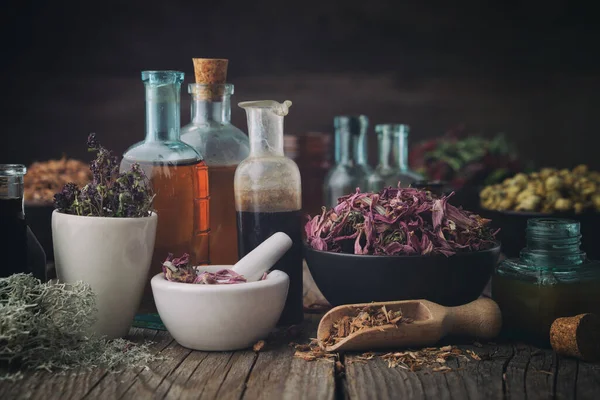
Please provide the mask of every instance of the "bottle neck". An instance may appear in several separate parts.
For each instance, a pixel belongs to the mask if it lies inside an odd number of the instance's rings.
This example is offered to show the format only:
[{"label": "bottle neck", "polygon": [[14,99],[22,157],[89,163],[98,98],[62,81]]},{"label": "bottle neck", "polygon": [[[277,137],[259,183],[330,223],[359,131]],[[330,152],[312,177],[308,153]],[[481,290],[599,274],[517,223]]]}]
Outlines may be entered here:
[{"label": "bottle neck", "polygon": [[283,137],[283,125],[284,117],[275,114],[270,108],[262,107],[254,107],[252,108],[246,108],[249,133],[250,153],[250,157],[263,157],[284,156]]},{"label": "bottle neck", "polygon": [[393,168],[397,166],[397,159],[394,155],[393,146],[393,140],[391,132],[383,132],[378,135],[378,148],[379,158],[378,165],[383,168]]},{"label": "bottle neck", "polygon": [[213,122],[224,124],[230,123],[231,117],[231,113],[230,96],[223,96],[222,101],[217,101],[207,100],[200,97],[192,97],[191,110],[191,118],[193,123],[200,124],[205,124]]},{"label": "bottle neck", "polygon": [[353,161],[353,145],[352,136],[350,132],[337,130],[335,134],[335,160],[336,164],[351,164]]},{"label": "bottle neck", "polygon": [[586,253],[580,250],[581,239],[579,222],[562,219],[557,219],[546,218],[542,219],[529,219],[526,232],[527,242],[527,247],[521,251],[520,256],[522,262],[534,266],[544,268],[550,268],[572,266],[580,265],[586,262]]},{"label": "bottle neck", "polygon": [[357,135],[352,135],[353,146],[353,157],[357,164],[363,165],[367,165],[367,139],[366,132],[362,132]]},{"label": "bottle neck", "polygon": [[146,102],[146,141],[178,141],[180,137],[180,82],[161,84],[157,84],[149,82],[145,82]]},{"label": "bottle neck", "polygon": [[398,133],[394,135],[393,143],[395,156],[394,161],[394,166],[403,171],[408,171],[408,135],[405,133]]},{"label": "bottle neck", "polygon": [[[8,218],[24,218],[24,175],[25,167],[21,165],[5,165],[0,164],[0,202],[2,202],[2,207],[0,207],[0,216]],[[16,171],[21,169],[23,173]]]}]

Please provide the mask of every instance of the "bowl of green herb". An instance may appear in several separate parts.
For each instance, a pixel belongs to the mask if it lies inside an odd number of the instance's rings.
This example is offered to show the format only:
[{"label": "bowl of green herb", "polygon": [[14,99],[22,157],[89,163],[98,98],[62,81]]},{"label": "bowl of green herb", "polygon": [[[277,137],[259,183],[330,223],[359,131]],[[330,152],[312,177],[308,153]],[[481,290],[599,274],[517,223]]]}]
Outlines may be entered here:
[{"label": "bowl of green herb", "polygon": [[378,193],[357,193],[339,198],[337,206],[310,219],[305,226],[306,235],[305,256],[308,267],[315,282],[328,301],[333,305],[415,299],[425,299],[447,306],[453,306],[468,303],[480,295],[491,276],[500,256],[500,245],[495,239],[496,232],[489,227],[490,221],[448,203],[449,196],[436,197],[427,191],[411,188],[393,188],[389,187]]}]

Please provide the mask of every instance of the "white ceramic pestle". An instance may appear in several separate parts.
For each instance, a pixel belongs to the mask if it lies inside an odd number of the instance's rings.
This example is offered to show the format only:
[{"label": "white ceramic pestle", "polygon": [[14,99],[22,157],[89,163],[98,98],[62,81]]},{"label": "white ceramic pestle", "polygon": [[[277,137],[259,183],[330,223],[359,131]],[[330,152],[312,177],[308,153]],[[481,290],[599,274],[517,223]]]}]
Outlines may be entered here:
[{"label": "white ceramic pestle", "polygon": [[288,235],[282,232],[277,232],[264,241],[253,250],[237,262],[232,268],[233,271],[244,276],[248,282],[258,281],[292,246],[292,240]]}]

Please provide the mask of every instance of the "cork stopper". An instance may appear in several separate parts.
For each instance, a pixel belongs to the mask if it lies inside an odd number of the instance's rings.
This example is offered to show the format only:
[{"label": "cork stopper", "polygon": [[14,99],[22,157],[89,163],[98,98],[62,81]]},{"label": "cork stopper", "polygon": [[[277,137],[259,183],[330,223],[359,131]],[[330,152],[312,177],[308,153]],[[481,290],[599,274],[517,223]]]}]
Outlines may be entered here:
[{"label": "cork stopper", "polygon": [[223,59],[193,58],[195,78],[196,84],[207,85],[206,87],[202,87],[198,92],[197,95],[204,99],[209,100],[218,101],[224,93],[224,89],[221,85],[226,83],[228,60]]},{"label": "cork stopper", "polygon": [[554,321],[550,330],[550,343],[555,352],[562,355],[574,357],[586,361],[594,361],[600,359],[600,342],[598,338],[600,334],[600,317],[595,314],[588,313],[570,317],[559,318]]}]

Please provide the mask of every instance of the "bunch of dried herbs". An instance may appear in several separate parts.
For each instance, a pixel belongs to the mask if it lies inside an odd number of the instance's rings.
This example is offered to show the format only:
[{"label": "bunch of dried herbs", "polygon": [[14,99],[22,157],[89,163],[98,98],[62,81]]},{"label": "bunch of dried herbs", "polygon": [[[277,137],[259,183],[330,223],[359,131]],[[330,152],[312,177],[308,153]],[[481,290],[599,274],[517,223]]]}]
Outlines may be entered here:
[{"label": "bunch of dried herbs", "polygon": [[[170,253],[162,266],[163,273],[166,280],[176,282],[198,284],[234,284],[247,282],[245,277],[230,269],[224,269],[214,272],[206,272],[208,271],[199,272],[197,267],[190,265],[189,260],[189,254],[185,253],[180,258],[173,258],[173,254]],[[266,279],[266,272],[260,280]]]},{"label": "bunch of dried herbs", "polygon": [[123,339],[109,340],[88,335],[88,330],[94,321],[95,307],[95,297],[90,287],[82,282],[71,285],[56,283],[43,283],[29,274],[16,274],[6,278],[0,278],[0,379],[14,379],[20,376],[19,369],[44,369],[50,371],[63,371],[73,369],[101,367],[113,371],[123,368],[133,368],[145,366],[157,358],[149,351],[148,344],[136,344]]},{"label": "bunch of dried herbs", "polygon": [[317,250],[346,253],[377,255],[416,255],[439,254],[450,256],[458,252],[466,252],[487,249],[493,247],[496,233],[489,226],[490,221],[472,213],[453,206],[447,202],[451,195],[438,198],[433,197],[430,192],[412,188],[396,188],[388,187],[377,193],[362,193],[357,189],[356,193],[339,198],[337,206],[329,210],[323,209],[323,213],[310,219],[305,226],[308,245]]},{"label": "bunch of dried herbs", "polygon": [[339,320],[334,322],[328,336],[323,338],[322,346],[328,346],[333,345],[350,335],[368,328],[379,327],[390,325],[397,326],[404,323],[412,323],[413,319],[403,316],[401,310],[394,311],[388,309],[384,306],[379,307],[368,305],[359,309],[357,315],[353,317],[348,316],[344,316]]},{"label": "bunch of dried herbs", "polygon": [[154,195],[149,181],[137,162],[132,164],[130,171],[119,173],[119,165],[117,157],[97,142],[95,134],[91,133],[88,138],[88,150],[96,152],[96,159],[91,162],[90,167],[92,175],[92,181],[81,188],[74,183],[67,183],[59,193],[55,194],[54,199],[55,208],[63,213],[85,216],[110,217],[145,217],[151,214]]}]

